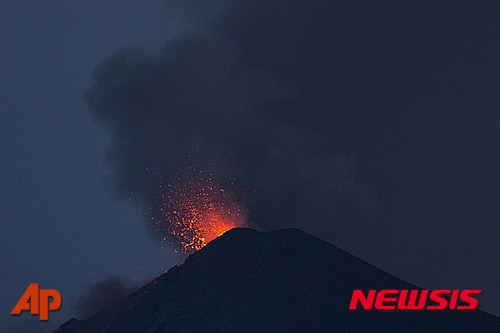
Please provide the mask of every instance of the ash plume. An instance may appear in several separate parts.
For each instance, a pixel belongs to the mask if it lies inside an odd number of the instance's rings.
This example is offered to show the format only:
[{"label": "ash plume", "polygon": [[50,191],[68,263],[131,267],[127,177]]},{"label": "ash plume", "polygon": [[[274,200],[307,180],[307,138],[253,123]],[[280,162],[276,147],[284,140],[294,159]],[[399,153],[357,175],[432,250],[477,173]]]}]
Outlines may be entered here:
[{"label": "ash plume", "polygon": [[[198,1],[176,2],[179,16],[187,20],[185,31],[168,40],[158,52],[150,53],[138,46],[125,49],[102,62],[95,70],[95,82],[85,95],[92,115],[111,129],[113,137],[109,158],[117,171],[116,189],[148,211],[147,218],[155,238],[169,237],[163,228],[152,222],[160,219],[161,195],[159,184],[171,184],[179,177],[196,169],[212,173],[218,185],[249,209],[249,225],[262,230],[291,226],[325,237],[344,231],[370,230],[367,221],[380,209],[379,199],[384,201],[385,209],[379,216],[384,219],[414,224],[412,212],[423,206],[427,197],[419,194],[431,192],[435,183],[420,176],[428,160],[438,155],[444,166],[453,166],[459,175],[465,166],[455,164],[458,151],[424,143],[440,142],[446,147],[457,146],[464,152],[475,154],[469,141],[446,126],[452,121],[454,129],[468,126],[475,115],[469,108],[479,98],[461,94],[460,80],[448,80],[453,77],[464,77],[473,82],[480,76],[489,77],[487,67],[469,71],[467,63],[473,57],[466,52],[457,58],[452,51],[468,43],[471,48],[488,43],[488,21],[468,16],[470,8],[462,2],[451,7],[444,3],[391,1],[381,4],[368,1],[236,1]],[[441,178],[445,188],[457,179],[452,173]],[[477,93],[487,104],[493,95],[484,90]],[[487,4],[474,4],[476,12],[487,13]],[[480,23],[484,25],[473,37],[467,33]],[[454,119],[455,110],[461,110],[461,119]],[[437,51],[451,56],[443,60]]]},{"label": "ash plume", "polygon": [[85,319],[93,314],[110,306],[130,295],[137,290],[139,286],[124,279],[115,276],[111,276],[103,280],[97,282],[90,287],[86,294],[81,297],[77,302],[74,309],[75,314],[77,315],[79,319]]},{"label": "ash plume", "polygon": [[[277,54],[268,59],[271,63],[259,63],[258,53],[267,52],[264,45],[255,45],[256,49],[250,49],[249,42],[256,37],[262,43],[266,32],[259,31],[253,23],[249,25],[251,37],[242,35],[243,24],[238,22],[241,7],[218,14],[211,20],[167,42],[157,54],[149,54],[139,47],[129,48],[102,62],[95,70],[95,83],[86,94],[89,107],[95,118],[110,126],[113,133],[113,141],[109,156],[118,172],[117,188],[120,193],[150,210],[148,220],[155,220],[161,203],[158,197],[160,183],[171,184],[178,175],[180,170],[202,169],[213,173],[221,187],[231,192],[249,208],[251,226],[263,229],[292,225],[299,226],[306,216],[332,216],[373,206],[370,194],[355,178],[356,157],[342,149],[331,147],[331,138],[337,135],[332,128],[322,132],[308,125],[316,112],[325,112],[323,102],[315,99],[313,87],[303,80],[291,77],[292,73],[282,73],[280,62],[284,54]],[[154,237],[164,238],[163,230],[158,230]],[[316,226],[301,226],[307,230]],[[193,10],[194,17],[200,13]]]}]

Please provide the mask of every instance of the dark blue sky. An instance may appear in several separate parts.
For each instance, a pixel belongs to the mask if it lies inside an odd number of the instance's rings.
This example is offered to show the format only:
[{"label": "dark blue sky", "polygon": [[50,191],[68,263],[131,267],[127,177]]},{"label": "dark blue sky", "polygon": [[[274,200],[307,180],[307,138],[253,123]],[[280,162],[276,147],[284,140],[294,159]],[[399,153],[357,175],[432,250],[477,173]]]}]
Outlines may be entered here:
[{"label": "dark blue sky", "polygon": [[29,283],[38,281],[42,287],[59,289],[63,297],[62,309],[50,317],[50,327],[56,326],[70,317],[70,310],[75,300],[90,284],[111,274],[124,275],[142,282],[146,278],[160,273],[175,261],[175,255],[154,246],[147,235],[136,209],[123,199],[118,199],[112,190],[110,169],[105,164],[105,155],[109,142],[107,132],[92,121],[82,96],[92,82],[92,70],[98,62],[124,46],[139,42],[154,49],[173,31],[165,22],[165,7],[162,1],[122,1],[118,3],[95,1],[61,2],[51,1],[10,1],[0,3],[0,42],[2,49],[0,56],[0,168],[1,172],[0,249],[1,285],[0,328],[29,320],[29,315],[11,318],[10,311]]},{"label": "dark blue sky", "polygon": [[[13,2],[0,4],[0,78],[0,134],[1,178],[0,242],[2,277],[1,327],[26,321],[26,315],[11,319],[10,310],[30,282],[40,282],[42,288],[56,288],[63,294],[63,307],[48,325],[53,327],[69,318],[72,306],[91,283],[115,273],[140,282],[165,270],[178,260],[175,254],[152,244],[137,208],[158,205],[152,198],[159,176],[171,176],[169,169],[189,166],[184,156],[189,146],[198,146],[202,162],[213,166],[219,177],[232,176],[246,193],[251,225],[262,230],[291,226],[310,232],[411,283],[430,289],[483,289],[482,309],[500,315],[499,259],[500,245],[500,83],[499,6],[492,2],[421,2],[389,1],[383,6],[367,1],[337,2],[319,1],[313,6],[304,1],[245,1],[215,0],[200,6],[197,0],[186,1],[190,10],[180,12],[176,1],[128,1],[113,5],[91,0],[76,3],[36,2]],[[184,29],[190,32],[158,49]],[[137,44],[145,46],[117,54],[122,48]],[[91,114],[112,129],[93,122]],[[106,152],[111,150],[113,158],[106,163]],[[94,79],[92,72],[103,59]],[[117,183],[121,197],[112,189]],[[124,199],[130,195],[137,205]]]}]

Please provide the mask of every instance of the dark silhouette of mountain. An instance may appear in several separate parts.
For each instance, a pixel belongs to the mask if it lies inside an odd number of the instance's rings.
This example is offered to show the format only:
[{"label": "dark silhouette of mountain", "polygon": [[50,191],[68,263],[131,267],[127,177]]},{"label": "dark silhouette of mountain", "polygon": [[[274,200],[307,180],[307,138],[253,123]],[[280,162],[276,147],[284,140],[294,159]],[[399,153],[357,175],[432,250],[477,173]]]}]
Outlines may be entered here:
[{"label": "dark silhouette of mountain", "polygon": [[95,314],[87,320],[72,319],[61,326],[56,333],[106,333],[215,332],[500,332],[500,319],[478,310],[415,310],[348,310],[353,289],[418,289],[413,286],[361,260],[330,244],[296,229],[287,229],[263,233],[248,229],[233,229],[188,257],[183,265],[174,267],[119,303]]}]

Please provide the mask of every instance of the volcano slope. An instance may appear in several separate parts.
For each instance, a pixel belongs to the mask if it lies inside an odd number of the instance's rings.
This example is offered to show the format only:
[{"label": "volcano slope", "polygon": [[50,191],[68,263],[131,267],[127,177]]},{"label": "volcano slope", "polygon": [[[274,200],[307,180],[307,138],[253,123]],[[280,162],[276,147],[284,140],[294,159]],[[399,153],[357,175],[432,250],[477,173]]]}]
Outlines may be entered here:
[{"label": "volcano slope", "polygon": [[286,229],[263,233],[251,229],[237,228],[227,232],[187,258],[183,265],[174,267],[122,301],[82,321],[72,319],[61,326],[57,333],[129,333],[145,332],[149,333],[172,332],[500,332],[500,319],[478,310],[445,310],[441,311],[421,310],[362,310],[348,310],[353,289],[419,289],[363,261],[328,243],[295,229]]}]

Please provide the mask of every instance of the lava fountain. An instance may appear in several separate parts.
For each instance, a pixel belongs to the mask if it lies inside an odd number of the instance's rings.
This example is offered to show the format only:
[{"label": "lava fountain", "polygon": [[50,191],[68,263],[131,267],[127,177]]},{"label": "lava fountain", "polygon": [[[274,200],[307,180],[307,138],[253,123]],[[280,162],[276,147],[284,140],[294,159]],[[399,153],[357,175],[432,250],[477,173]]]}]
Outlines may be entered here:
[{"label": "lava fountain", "polygon": [[246,226],[248,212],[245,206],[237,200],[235,195],[217,184],[212,173],[193,168],[190,172],[177,177],[173,183],[168,185],[160,184],[160,197],[158,210],[152,219],[156,219],[155,224],[156,229],[164,235],[162,242],[172,244],[178,253],[189,254],[202,248],[212,240],[233,228]]}]

